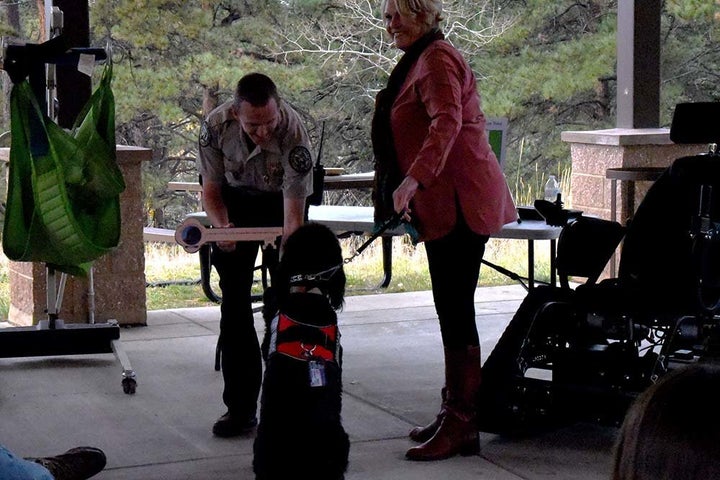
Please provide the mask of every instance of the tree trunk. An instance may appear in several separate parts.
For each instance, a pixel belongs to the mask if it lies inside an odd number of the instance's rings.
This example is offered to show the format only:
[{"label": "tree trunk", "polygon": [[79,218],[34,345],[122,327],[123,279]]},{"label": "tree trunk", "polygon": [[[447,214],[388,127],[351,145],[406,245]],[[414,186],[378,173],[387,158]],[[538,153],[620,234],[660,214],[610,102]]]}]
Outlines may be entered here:
[{"label": "tree trunk", "polygon": [[212,110],[218,106],[219,102],[219,86],[216,82],[216,84],[212,86],[205,86],[203,91],[202,114],[203,118],[207,117],[207,116]]},{"label": "tree trunk", "polygon": [[[19,3],[13,0],[6,0],[2,2],[6,12],[6,19],[13,32],[13,36],[17,38],[22,39],[24,35],[21,22],[20,23]],[[10,102],[9,102],[12,85],[10,78],[7,74],[2,74],[2,87],[3,97],[5,100],[2,105],[2,125],[10,125]]]},{"label": "tree trunk", "polygon": [[37,5],[39,25],[40,37],[39,41],[42,43],[48,39],[46,28],[45,4],[44,0],[36,0],[36,5]]}]

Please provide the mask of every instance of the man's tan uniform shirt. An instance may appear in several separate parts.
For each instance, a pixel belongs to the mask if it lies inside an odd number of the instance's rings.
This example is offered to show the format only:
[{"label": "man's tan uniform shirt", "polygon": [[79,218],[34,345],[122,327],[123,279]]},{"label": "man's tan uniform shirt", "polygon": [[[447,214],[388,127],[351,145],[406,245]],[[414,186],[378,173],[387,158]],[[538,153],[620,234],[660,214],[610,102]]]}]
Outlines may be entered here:
[{"label": "man's tan uniform shirt", "polygon": [[232,100],[216,107],[202,124],[199,139],[199,169],[202,179],[262,192],[282,192],[285,198],[304,198],[312,193],[312,172],[313,163],[310,147],[309,137],[297,113],[282,99],[278,106],[280,117],[277,128],[269,145],[264,147],[249,145],[247,136],[242,130],[240,123],[232,114]]}]

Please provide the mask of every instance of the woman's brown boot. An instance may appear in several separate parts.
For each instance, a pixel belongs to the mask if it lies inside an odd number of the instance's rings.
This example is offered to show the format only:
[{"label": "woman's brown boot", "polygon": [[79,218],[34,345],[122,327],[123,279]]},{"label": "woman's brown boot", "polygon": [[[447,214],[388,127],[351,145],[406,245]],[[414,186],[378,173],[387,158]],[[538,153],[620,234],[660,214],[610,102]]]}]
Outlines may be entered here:
[{"label": "woman's brown boot", "polygon": [[422,445],[409,449],[405,456],[410,460],[418,460],[422,461],[439,460],[451,457],[458,454],[465,455],[474,455],[479,453],[480,449],[478,431],[476,425],[477,419],[476,400],[480,382],[480,347],[475,346],[460,350],[446,350],[446,373],[447,399],[445,405],[445,412],[434,435]]},{"label": "woman's brown boot", "polygon": [[437,431],[446,412],[447,387],[442,387],[441,394],[442,401],[440,410],[435,419],[429,424],[423,427],[419,426],[413,428],[409,434],[410,439],[419,443],[423,443],[430,439]]}]

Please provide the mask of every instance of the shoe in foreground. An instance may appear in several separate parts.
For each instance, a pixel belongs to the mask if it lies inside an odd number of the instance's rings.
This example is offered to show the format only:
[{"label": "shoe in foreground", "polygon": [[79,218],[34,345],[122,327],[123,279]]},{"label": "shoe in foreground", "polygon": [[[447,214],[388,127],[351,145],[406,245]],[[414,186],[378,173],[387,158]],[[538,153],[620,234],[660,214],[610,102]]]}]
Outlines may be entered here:
[{"label": "shoe in foreground", "polygon": [[94,447],[77,447],[71,449],[64,453],[56,456],[50,457],[36,458],[31,460],[47,468],[56,480],[84,480],[92,477],[104,469],[106,465],[106,457],[103,451]]}]

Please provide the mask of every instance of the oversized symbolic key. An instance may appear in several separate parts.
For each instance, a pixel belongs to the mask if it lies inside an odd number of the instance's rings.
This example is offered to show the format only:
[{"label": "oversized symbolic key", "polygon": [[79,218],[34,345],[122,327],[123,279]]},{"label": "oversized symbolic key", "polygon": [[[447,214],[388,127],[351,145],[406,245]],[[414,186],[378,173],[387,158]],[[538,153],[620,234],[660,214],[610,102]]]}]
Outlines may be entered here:
[{"label": "oversized symbolic key", "polygon": [[282,227],[253,227],[221,228],[215,229],[206,227],[198,219],[190,217],[186,219],[176,228],[175,237],[176,242],[184,248],[188,253],[194,253],[198,251],[203,244],[210,242],[233,241],[260,241],[264,242],[264,246],[273,246],[278,236],[281,236],[283,231]]}]

